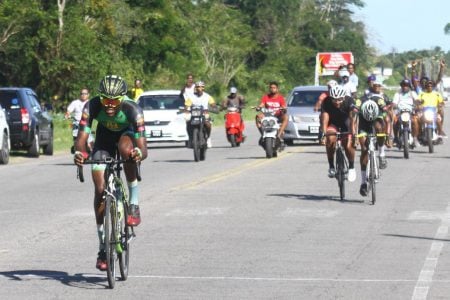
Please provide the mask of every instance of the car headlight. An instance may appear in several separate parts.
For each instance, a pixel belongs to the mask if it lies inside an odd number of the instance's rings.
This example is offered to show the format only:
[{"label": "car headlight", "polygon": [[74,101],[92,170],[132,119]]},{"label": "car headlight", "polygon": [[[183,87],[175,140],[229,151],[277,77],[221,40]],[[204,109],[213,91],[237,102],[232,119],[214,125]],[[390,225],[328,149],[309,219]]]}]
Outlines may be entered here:
[{"label": "car headlight", "polygon": [[292,115],[292,121],[296,123],[301,123],[301,117],[300,116]]}]

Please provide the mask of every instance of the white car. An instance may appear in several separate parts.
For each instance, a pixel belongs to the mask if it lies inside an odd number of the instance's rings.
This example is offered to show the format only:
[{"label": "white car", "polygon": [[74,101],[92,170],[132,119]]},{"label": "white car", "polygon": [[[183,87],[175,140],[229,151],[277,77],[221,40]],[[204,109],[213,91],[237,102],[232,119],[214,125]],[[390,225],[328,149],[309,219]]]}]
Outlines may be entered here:
[{"label": "white car", "polygon": [[10,133],[8,124],[6,118],[6,113],[0,105],[0,164],[6,164],[9,162],[10,148],[11,148],[10,141]]},{"label": "white car", "polygon": [[188,136],[184,114],[180,112],[180,107],[184,107],[184,100],[181,98],[179,90],[155,90],[151,91],[146,91],[141,94],[138,100],[139,106],[143,109],[147,142],[182,142],[186,143],[188,140]]}]

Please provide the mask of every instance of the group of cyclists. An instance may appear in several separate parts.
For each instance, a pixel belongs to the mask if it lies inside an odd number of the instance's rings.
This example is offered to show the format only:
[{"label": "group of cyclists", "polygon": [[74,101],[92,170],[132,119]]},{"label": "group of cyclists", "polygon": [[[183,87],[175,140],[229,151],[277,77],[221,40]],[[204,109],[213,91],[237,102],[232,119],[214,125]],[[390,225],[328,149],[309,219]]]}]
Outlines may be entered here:
[{"label": "group of cyclists", "polygon": [[[445,136],[441,126],[444,118],[442,96],[433,90],[436,83],[426,77],[422,82],[420,94],[414,92],[417,88],[411,80],[405,79],[400,82],[400,89],[391,102],[382,90],[382,83],[372,74],[367,79],[368,88],[360,99],[357,95],[358,78],[354,72],[354,64],[349,64],[346,68],[338,71],[338,81],[332,79],[328,83],[328,91],[319,97],[314,110],[321,110],[320,123],[329,164],[328,177],[335,178],[334,152],[336,147],[336,132],[346,133],[343,144],[349,165],[347,177],[350,182],[356,181],[355,160],[356,147],[358,143],[361,148],[360,164],[361,170],[361,178],[360,195],[367,196],[367,178],[366,171],[368,152],[365,133],[375,132],[386,134],[377,138],[379,153],[379,164],[381,169],[388,167],[385,152],[386,147],[393,147],[390,137],[396,134],[397,117],[393,111],[401,105],[410,105],[414,112],[412,119],[412,134],[417,145],[422,120],[421,107],[433,105],[438,108],[438,135]],[[114,157],[118,151],[122,158],[128,161],[123,165],[129,192],[130,211],[126,222],[131,226],[138,226],[141,222],[138,198],[139,190],[136,175],[136,163],[147,158],[147,148],[143,112],[135,100],[127,96],[128,88],[124,79],[116,75],[107,75],[99,82],[98,95],[88,100],[89,92],[86,88],[81,91],[81,100],[76,103],[76,107],[82,108],[79,131],[75,146],[74,163],[80,167],[89,156],[95,160]],[[94,206],[99,242],[99,249],[96,266],[101,271],[107,270],[103,225],[104,203],[102,197],[105,186],[104,177],[105,165],[95,164],[91,166],[94,185]],[[288,124],[287,105],[284,97],[280,94],[278,83],[274,81],[269,83],[268,93],[263,96],[257,108],[272,108],[281,125],[277,137],[283,142],[284,130]],[[204,81],[193,82],[193,76],[189,73],[186,85],[181,92],[186,110],[193,105],[202,105],[208,110],[218,110],[214,98],[204,91],[205,85]],[[244,105],[244,98],[237,94],[237,89],[232,87],[229,94],[222,104],[238,103],[241,109]],[[92,149],[88,155],[87,143],[94,119],[97,121],[96,138]],[[262,114],[257,112],[255,120],[257,128],[261,131]],[[141,88],[141,82],[137,82],[133,90],[136,94]],[[211,133],[211,124],[208,118],[206,126],[209,137]],[[67,116],[73,112],[68,110]],[[212,146],[209,138],[208,146]]]},{"label": "group of cyclists", "polygon": [[[355,84],[350,80],[350,75],[347,69],[343,68],[336,73],[339,77],[339,81],[331,80],[327,83],[329,91],[320,96],[314,109],[318,111],[321,107],[321,129],[326,148],[326,152],[329,164],[328,175],[331,179],[335,177],[334,153],[336,146],[336,131],[346,133],[343,144],[349,165],[348,179],[351,183],[357,179],[354,164],[356,147],[359,143],[361,150],[360,162],[361,176],[360,195],[368,196],[366,167],[368,160],[368,152],[366,140],[368,133],[377,133],[378,156],[380,169],[387,168],[386,148],[390,148],[397,142],[399,122],[399,118],[396,112],[399,107],[409,106],[411,113],[411,119],[413,142],[412,147],[416,147],[424,119],[422,111],[423,107],[435,107],[438,113],[436,121],[437,125],[437,134],[442,138],[447,137],[443,131],[444,103],[441,94],[434,90],[437,83],[426,77],[421,78],[421,86],[415,86],[407,77],[400,82],[400,90],[395,95],[392,102],[383,91],[383,84],[373,75],[368,76],[367,80],[368,88],[362,97],[357,97]],[[441,60],[441,76],[445,63]],[[414,91],[419,90],[419,94]]]}]

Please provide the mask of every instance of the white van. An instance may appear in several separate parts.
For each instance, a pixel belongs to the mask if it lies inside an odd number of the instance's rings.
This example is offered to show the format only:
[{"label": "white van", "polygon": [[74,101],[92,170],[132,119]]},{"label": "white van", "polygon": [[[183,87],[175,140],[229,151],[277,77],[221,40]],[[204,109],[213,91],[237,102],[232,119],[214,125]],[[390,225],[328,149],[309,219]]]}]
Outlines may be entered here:
[{"label": "white van", "polygon": [[184,118],[184,114],[180,112],[179,108],[184,106],[184,100],[180,96],[180,90],[154,90],[152,91],[146,91],[141,94],[138,100],[139,106],[143,109],[147,142],[182,142],[186,143],[188,140],[188,136],[186,128],[186,122]]}]

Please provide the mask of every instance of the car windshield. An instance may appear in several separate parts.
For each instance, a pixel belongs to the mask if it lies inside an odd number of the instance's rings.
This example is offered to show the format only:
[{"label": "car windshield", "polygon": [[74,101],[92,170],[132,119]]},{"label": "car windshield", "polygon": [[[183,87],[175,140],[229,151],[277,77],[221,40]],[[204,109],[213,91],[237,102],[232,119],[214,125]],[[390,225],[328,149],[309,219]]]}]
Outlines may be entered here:
[{"label": "car windshield", "polygon": [[139,104],[143,110],[158,110],[177,109],[181,106],[184,106],[184,102],[179,95],[148,95],[146,96],[141,96],[139,100]]},{"label": "car windshield", "polygon": [[20,105],[20,101],[18,97],[17,96],[16,91],[0,91],[0,103],[3,108],[4,109],[8,110],[21,108]]},{"label": "car windshield", "polygon": [[288,104],[288,106],[293,107],[314,106],[317,101],[318,97],[324,92],[319,90],[317,91],[294,91],[293,95]]}]

